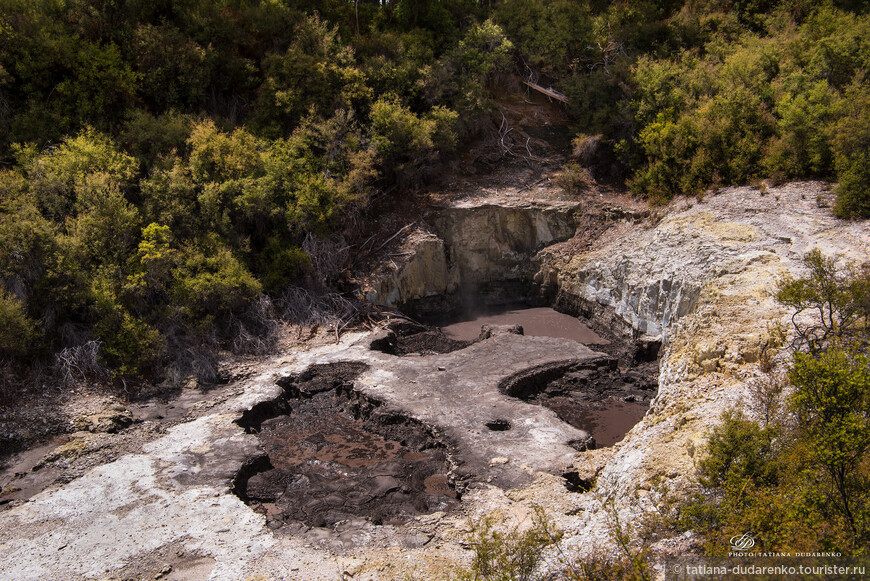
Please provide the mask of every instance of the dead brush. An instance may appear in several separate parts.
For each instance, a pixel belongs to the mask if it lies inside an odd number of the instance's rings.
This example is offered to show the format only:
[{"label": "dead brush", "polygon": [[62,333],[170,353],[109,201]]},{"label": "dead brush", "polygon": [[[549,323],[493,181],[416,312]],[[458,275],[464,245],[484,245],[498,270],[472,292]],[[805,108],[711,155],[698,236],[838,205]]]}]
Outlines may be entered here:
[{"label": "dead brush", "polygon": [[284,291],[277,303],[281,318],[288,323],[298,327],[297,338],[301,338],[304,328],[322,327],[328,329],[335,334],[337,342],[342,333],[356,323],[369,319],[373,307],[364,301],[348,299],[339,293],[333,292],[316,293],[302,287],[290,287]]},{"label": "dead brush", "polygon": [[55,353],[52,368],[52,374],[57,382],[66,387],[71,387],[80,381],[95,380],[106,380],[110,378],[110,374],[102,362],[100,356],[101,344],[100,340],[91,340],[79,345],[65,348]]},{"label": "dead brush", "polygon": [[248,309],[239,316],[231,316],[229,324],[231,340],[231,351],[236,354],[263,355],[272,351],[277,343],[281,332],[281,326],[277,310],[272,300],[267,295],[262,295],[250,305]]},{"label": "dead brush", "polygon": [[350,256],[349,252],[350,247],[341,235],[334,235],[328,238],[321,238],[309,233],[303,242],[302,248],[309,257],[321,283],[326,285],[337,280],[341,272],[345,270]]}]

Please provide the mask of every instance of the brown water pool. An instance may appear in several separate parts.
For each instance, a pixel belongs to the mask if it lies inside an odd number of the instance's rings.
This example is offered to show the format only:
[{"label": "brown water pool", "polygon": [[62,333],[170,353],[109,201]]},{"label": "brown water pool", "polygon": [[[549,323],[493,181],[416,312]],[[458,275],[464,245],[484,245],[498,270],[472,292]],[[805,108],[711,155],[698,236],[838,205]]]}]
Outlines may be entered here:
[{"label": "brown water pool", "polygon": [[522,307],[513,309],[477,315],[474,318],[442,326],[442,331],[451,339],[463,341],[470,341],[477,339],[482,325],[522,325],[525,335],[534,336],[544,336],[568,339],[587,344],[607,344],[608,341],[600,337],[584,324],[576,318],[547,307]]},{"label": "brown water pool", "polygon": [[563,421],[590,433],[599,447],[611,446],[622,440],[626,433],[641,420],[649,407],[649,403],[628,402],[611,399],[593,403],[582,407],[570,398],[566,397],[555,397],[543,402],[546,406],[556,412]]}]

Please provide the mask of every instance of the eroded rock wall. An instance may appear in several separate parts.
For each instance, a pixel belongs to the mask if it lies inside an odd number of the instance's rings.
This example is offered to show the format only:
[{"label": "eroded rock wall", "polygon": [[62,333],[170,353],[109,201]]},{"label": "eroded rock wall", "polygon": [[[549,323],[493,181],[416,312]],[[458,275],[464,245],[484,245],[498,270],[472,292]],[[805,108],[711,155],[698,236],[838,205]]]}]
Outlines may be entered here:
[{"label": "eroded rock wall", "polygon": [[459,283],[459,270],[448,261],[448,251],[443,240],[433,233],[417,232],[408,245],[409,250],[399,256],[399,261],[393,261],[395,267],[384,272],[367,292],[367,298],[377,304],[394,307],[419,299],[443,295],[451,295],[457,291]]},{"label": "eroded rock wall", "polygon": [[[608,498],[624,523],[631,523],[654,508],[664,492],[684,494],[693,486],[694,465],[711,427],[728,407],[738,406],[751,416],[758,411],[750,387],[764,379],[758,364],[759,353],[772,334],[790,327],[789,313],[774,300],[777,286],[786,276],[804,276],[802,258],[813,247],[844,261],[866,261],[870,253],[870,231],[865,223],[837,221],[829,209],[818,204],[825,194],[822,183],[795,183],[764,192],[751,188],[733,188],[705,198],[702,202],[676,202],[660,222],[642,227],[623,225],[611,231],[597,250],[572,257],[558,274],[561,298],[599,307],[624,322],[629,332],[663,335],[664,340],[660,363],[659,392],[643,420],[617,445],[599,473],[596,493],[579,499],[578,518],[569,526],[574,530],[567,544],[586,552],[608,543]],[[579,455],[576,467],[582,472],[585,464],[601,460]]]},{"label": "eroded rock wall", "polygon": [[402,251],[390,256],[385,268],[365,292],[367,298],[380,305],[400,307],[414,315],[457,310],[471,301],[498,303],[515,301],[535,293],[533,275],[539,269],[538,252],[548,245],[571,238],[575,234],[577,205],[569,203],[550,205],[512,205],[507,202],[476,205],[450,205],[439,209],[428,226],[411,231],[403,243]]},{"label": "eroded rock wall", "polygon": [[448,208],[439,214],[435,222],[437,231],[441,234],[455,261],[462,285],[475,287],[508,281],[529,281],[536,270],[535,254],[545,246],[570,238],[575,232],[575,220],[571,208],[541,207],[518,207],[487,205],[480,207],[467,208],[463,207]]}]

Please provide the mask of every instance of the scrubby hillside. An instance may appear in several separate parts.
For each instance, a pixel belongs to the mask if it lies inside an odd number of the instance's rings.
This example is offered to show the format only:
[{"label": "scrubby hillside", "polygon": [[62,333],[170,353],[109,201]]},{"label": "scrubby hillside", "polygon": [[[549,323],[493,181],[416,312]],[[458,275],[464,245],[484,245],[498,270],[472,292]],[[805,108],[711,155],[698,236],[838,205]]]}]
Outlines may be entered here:
[{"label": "scrubby hillside", "polygon": [[636,194],[660,201],[722,185],[810,177],[839,181],[836,211],[842,218],[869,215],[870,92],[864,76],[870,65],[870,21],[863,2],[607,2],[558,0],[346,2],[185,1],[129,2],[5,2],[0,10],[0,157],[5,167],[0,174],[0,350],[6,399],[37,376],[55,381],[86,377],[106,381],[176,382],[190,374],[213,380],[217,350],[246,352],[267,350],[276,319],[304,315],[316,297],[341,287],[341,272],[354,253],[363,222],[377,219],[368,206],[372,197],[397,198],[452,171],[445,164],[473,144],[507,156],[498,98],[524,81],[565,94],[575,140],[573,174],[627,186]]}]

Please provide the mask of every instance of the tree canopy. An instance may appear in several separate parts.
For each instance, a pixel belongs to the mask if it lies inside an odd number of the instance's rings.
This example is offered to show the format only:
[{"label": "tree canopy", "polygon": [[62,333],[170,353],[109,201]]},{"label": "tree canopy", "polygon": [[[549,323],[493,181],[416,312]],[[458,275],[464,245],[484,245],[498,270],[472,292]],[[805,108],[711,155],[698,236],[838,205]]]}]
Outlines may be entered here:
[{"label": "tree canopy", "polygon": [[99,345],[100,363],[119,377],[167,377],[178,354],[231,345],[235,334],[258,325],[248,312],[264,292],[274,296],[311,274],[314,265],[302,243],[343,230],[366,209],[373,192],[412,187],[499,119],[498,96],[510,77],[547,84],[566,95],[577,143],[596,143],[598,153],[614,160],[612,173],[636,192],[658,200],[766,177],[778,180],[813,177],[839,181],[836,212],[843,217],[870,217],[870,93],[865,78],[870,66],[870,17],[863,2],[790,0],[744,3],[721,0],[609,2],[590,0],[401,0],[397,1],[181,0],[7,0],[0,5],[0,324],[5,329],[0,354],[19,370],[64,350]]}]

